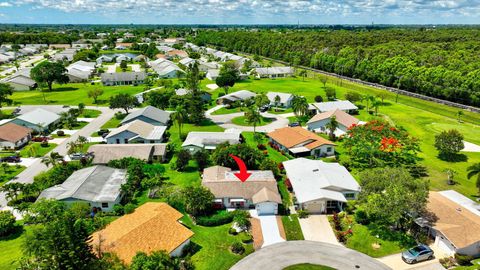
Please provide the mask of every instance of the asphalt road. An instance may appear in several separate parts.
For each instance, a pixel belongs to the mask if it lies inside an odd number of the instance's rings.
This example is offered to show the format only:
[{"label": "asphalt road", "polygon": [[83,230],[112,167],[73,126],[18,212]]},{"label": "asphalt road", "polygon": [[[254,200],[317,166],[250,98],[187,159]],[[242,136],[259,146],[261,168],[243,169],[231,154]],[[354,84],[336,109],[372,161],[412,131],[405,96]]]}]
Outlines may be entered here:
[{"label": "asphalt road", "polygon": [[[72,141],[74,141],[80,136],[89,137],[92,133],[96,131],[105,123],[114,116],[115,111],[110,109],[107,107],[95,107],[87,106],[88,109],[93,109],[101,111],[101,115],[80,130],[64,141],[51,151],[53,152],[57,152],[61,155],[67,155],[67,144]],[[28,167],[15,178],[8,182],[32,183],[35,176],[44,171],[48,169],[39,159],[32,164]],[[21,113],[23,113],[32,110],[32,108],[42,108],[53,111],[58,111],[61,106],[55,105],[42,105],[40,106],[22,106],[21,109],[22,109]],[[8,209],[11,210],[11,208],[6,206],[7,202],[5,197],[5,193],[0,192],[0,210],[4,210]],[[19,217],[18,213],[15,213],[17,217]]]},{"label": "asphalt road", "polygon": [[256,269],[281,270],[289,266],[303,263],[307,263],[327,266],[341,270],[353,269],[376,270],[386,270],[391,268],[376,260],[362,253],[337,245],[333,245],[328,243],[309,241],[289,241],[265,247],[244,258],[234,265],[230,270],[247,270]]}]

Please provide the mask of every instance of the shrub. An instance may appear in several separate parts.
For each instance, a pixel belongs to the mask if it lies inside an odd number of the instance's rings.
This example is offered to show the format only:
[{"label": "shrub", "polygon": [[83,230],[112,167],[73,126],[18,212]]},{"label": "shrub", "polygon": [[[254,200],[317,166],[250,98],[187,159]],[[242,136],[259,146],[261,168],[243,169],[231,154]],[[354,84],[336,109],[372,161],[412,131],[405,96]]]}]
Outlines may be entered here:
[{"label": "shrub", "polygon": [[129,214],[134,212],[136,207],[134,204],[129,203],[125,205],[124,208],[124,212],[125,214]]},{"label": "shrub", "polygon": [[249,221],[250,215],[248,212],[239,210],[235,210],[237,211],[234,211],[234,216],[233,220],[238,227],[243,230],[248,230],[251,226],[250,219]]},{"label": "shrub", "polygon": [[124,206],[123,206],[119,204],[115,204],[113,208],[113,212],[117,215],[123,215],[125,213],[124,210]]},{"label": "shrub", "polygon": [[456,252],[455,257],[455,259],[458,264],[464,266],[466,266],[471,265],[471,261],[475,258],[473,256],[457,254]]},{"label": "shrub", "polygon": [[55,133],[59,136],[65,136],[65,134],[63,130],[59,130]]},{"label": "shrub", "polygon": [[237,229],[231,228],[230,227],[228,233],[232,235],[237,235],[238,234],[236,230]]},{"label": "shrub", "polygon": [[298,211],[297,211],[299,219],[300,218],[306,218],[310,215],[309,214],[307,210],[300,210]]},{"label": "shrub", "polygon": [[232,252],[236,254],[243,254],[245,251],[245,249],[242,243],[238,242],[234,242],[231,246],[231,248],[230,246]]},{"label": "shrub", "polygon": [[46,140],[41,142],[41,147],[48,147],[49,145],[48,141]]},{"label": "shrub", "polygon": [[258,144],[257,147],[259,150],[266,150],[266,146],[263,144]]},{"label": "shrub", "polygon": [[234,216],[234,212],[221,211],[209,216],[201,216],[196,219],[196,221],[197,225],[206,226],[217,226],[225,224],[227,224],[233,221]]},{"label": "shrub", "polygon": [[14,231],[15,231],[16,227],[15,222],[16,224],[16,220],[13,214],[9,211],[0,211],[0,237],[9,235],[10,234]]},{"label": "shrub", "polygon": [[364,210],[360,209],[357,209],[355,212],[355,220],[357,223],[365,225],[369,223],[368,215],[367,214]]},{"label": "shrub", "polygon": [[251,243],[253,241],[253,237],[249,234],[246,234],[246,233],[242,236],[242,240],[241,241],[246,244]]},{"label": "shrub", "polygon": [[323,102],[323,97],[319,95],[315,96],[314,100],[316,101],[314,102]]}]

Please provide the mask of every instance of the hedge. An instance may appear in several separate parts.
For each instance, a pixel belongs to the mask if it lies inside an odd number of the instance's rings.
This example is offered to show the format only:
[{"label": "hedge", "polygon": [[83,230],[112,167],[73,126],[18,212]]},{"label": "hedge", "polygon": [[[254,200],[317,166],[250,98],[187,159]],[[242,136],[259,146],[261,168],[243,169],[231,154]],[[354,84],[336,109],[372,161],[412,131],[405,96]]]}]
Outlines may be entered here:
[{"label": "hedge", "polygon": [[196,221],[197,225],[206,226],[217,226],[227,224],[233,221],[234,215],[235,217],[235,212],[220,211],[213,215],[209,216],[202,216],[197,218]]}]

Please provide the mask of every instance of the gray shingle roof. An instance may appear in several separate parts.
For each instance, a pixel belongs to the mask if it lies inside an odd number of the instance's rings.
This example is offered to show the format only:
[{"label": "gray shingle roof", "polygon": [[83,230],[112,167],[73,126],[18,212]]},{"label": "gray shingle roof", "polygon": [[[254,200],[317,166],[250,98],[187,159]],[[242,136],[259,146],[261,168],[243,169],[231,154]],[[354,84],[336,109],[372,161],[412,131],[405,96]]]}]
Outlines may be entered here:
[{"label": "gray shingle roof", "polygon": [[249,98],[255,97],[256,95],[256,94],[250,91],[246,90],[240,90],[223,96],[218,99],[226,99],[232,101],[242,100],[243,101]]},{"label": "gray shingle roof", "polygon": [[141,138],[147,140],[158,140],[162,139],[164,133],[165,133],[167,126],[155,126],[140,120],[135,120],[122,126],[111,131],[106,137],[107,139],[116,135],[124,131],[129,131],[137,135],[129,139],[132,140],[137,138]]},{"label": "gray shingle roof", "polygon": [[172,113],[164,111],[152,106],[148,106],[143,108],[136,111],[132,112],[125,117],[122,121],[122,124],[133,121],[135,119],[141,116],[148,118],[161,123],[167,124],[170,119]]},{"label": "gray shingle roof", "polygon": [[53,123],[59,119],[60,117],[59,115],[49,111],[39,108],[36,109],[28,113],[18,116],[17,119],[23,120],[23,121],[37,125],[41,124],[45,126],[47,126]]},{"label": "gray shingle roof", "polygon": [[293,72],[293,68],[289,67],[268,67],[264,68],[256,68],[256,71],[258,75],[268,75],[287,74],[292,74]]},{"label": "gray shingle roof", "polygon": [[111,81],[116,81],[114,82],[121,81],[136,81],[143,80],[147,77],[145,72],[117,72],[115,73],[105,73],[101,74],[101,80],[102,82]]}]

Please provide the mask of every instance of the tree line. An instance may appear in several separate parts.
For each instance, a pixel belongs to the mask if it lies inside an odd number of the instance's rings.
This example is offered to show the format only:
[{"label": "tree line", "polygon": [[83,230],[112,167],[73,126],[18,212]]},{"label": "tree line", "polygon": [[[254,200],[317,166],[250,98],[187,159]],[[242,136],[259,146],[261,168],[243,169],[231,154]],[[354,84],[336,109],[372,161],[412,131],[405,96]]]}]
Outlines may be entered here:
[{"label": "tree line", "polygon": [[468,105],[480,106],[480,55],[478,51],[480,47],[480,30],[472,28],[455,28],[432,29],[393,28],[367,31],[363,30],[322,30],[282,31],[264,30],[255,32],[239,30],[223,31],[204,30],[199,32],[193,41],[199,45],[212,45],[227,51],[238,51],[277,59],[296,65],[302,65],[392,87],[398,87],[408,91]]}]

